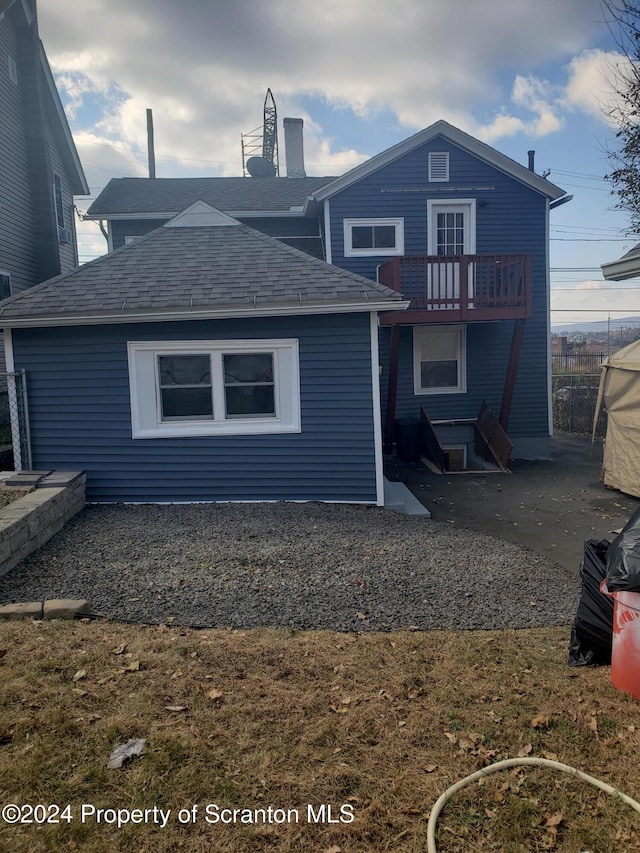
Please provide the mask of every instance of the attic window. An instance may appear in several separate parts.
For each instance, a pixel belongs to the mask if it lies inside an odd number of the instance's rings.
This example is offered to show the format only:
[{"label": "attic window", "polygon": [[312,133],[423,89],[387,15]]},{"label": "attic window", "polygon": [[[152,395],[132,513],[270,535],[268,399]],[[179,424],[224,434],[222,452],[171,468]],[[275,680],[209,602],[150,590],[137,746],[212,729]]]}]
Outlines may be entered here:
[{"label": "attic window", "polygon": [[428,182],[445,182],[449,181],[449,152],[429,152],[428,159]]},{"label": "attic window", "polygon": [[17,65],[12,56],[8,56],[8,69],[9,77],[14,84],[18,85],[18,78]]}]

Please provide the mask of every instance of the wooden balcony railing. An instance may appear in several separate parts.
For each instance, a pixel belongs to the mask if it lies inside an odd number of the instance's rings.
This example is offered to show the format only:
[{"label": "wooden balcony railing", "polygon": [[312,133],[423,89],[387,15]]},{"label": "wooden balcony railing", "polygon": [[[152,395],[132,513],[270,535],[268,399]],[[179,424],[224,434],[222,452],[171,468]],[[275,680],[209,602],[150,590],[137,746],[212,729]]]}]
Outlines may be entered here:
[{"label": "wooden balcony railing", "polygon": [[410,303],[409,309],[381,315],[381,322],[388,325],[463,321],[468,322],[531,317],[531,260],[528,254],[477,254],[448,256],[407,256],[394,258],[382,264],[378,270],[378,282],[402,294]]}]

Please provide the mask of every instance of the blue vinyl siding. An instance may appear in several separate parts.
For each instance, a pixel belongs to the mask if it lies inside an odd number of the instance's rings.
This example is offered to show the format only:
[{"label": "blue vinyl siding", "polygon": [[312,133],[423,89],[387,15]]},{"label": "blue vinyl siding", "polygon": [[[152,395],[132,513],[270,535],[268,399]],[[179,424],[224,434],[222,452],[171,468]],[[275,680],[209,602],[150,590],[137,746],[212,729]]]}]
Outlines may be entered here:
[{"label": "blue vinyl siding", "polygon": [[[319,240],[320,235],[318,219],[300,216],[284,217],[244,217],[240,215],[236,218],[247,226],[273,237],[280,238],[286,241],[293,238],[312,239]],[[170,220],[168,218],[144,219],[139,218],[111,220],[109,225],[111,233],[113,250],[125,245],[125,236],[140,236],[154,230]]]},{"label": "blue vinyl siding", "polygon": [[[86,469],[88,500],[146,502],[234,500],[319,500],[376,502],[376,493],[369,313],[246,320],[205,321],[13,330],[16,368],[26,370],[27,376],[34,469]],[[256,339],[261,338],[295,338],[299,340],[302,432],[296,434],[145,439],[133,440],[131,434],[127,340]]]},{"label": "blue vinyl siding", "polygon": [[[375,280],[377,267],[386,257],[344,257],[343,222],[344,218],[404,217],[404,255],[427,255],[427,201],[476,198],[476,253],[530,253],[532,261],[533,291],[533,317],[527,320],[508,432],[515,445],[514,456],[536,445],[544,456],[548,429],[546,197],[440,137],[436,138],[330,198],[332,262],[337,265]],[[418,396],[413,394],[413,356],[411,327],[403,330],[396,412],[398,417],[417,416],[422,404],[432,418],[475,417],[483,399],[499,413],[514,321],[467,325],[467,394]],[[429,183],[427,179],[428,151],[449,151],[449,181],[445,183]],[[384,328],[381,332],[381,363],[384,367],[381,383],[384,410],[386,403],[389,330]]]}]

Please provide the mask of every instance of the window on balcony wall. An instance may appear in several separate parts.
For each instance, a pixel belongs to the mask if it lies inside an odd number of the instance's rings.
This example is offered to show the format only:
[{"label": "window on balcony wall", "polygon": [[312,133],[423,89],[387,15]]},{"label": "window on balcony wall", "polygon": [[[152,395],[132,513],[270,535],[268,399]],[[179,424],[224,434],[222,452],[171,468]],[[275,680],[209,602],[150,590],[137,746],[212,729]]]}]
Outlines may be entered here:
[{"label": "window on balcony wall", "polygon": [[424,326],[415,326],[413,330],[414,352],[414,394],[419,395],[451,394],[466,392],[466,343],[464,326],[444,326],[440,327]]},{"label": "window on balcony wall", "polygon": [[363,256],[391,256],[404,254],[404,220],[400,218],[381,218],[377,219],[344,219],[344,253],[346,257]]},{"label": "window on balcony wall", "polygon": [[130,342],[128,346],[133,438],[146,438],[230,434],[254,434],[300,432],[300,399],[297,340],[255,340],[248,341]]}]

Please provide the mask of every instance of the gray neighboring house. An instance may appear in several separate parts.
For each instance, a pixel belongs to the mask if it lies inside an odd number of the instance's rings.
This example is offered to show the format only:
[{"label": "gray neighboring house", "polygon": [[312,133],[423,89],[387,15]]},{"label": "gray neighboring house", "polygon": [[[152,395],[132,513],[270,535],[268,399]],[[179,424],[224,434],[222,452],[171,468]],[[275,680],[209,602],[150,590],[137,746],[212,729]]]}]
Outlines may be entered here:
[{"label": "gray neighboring house", "polygon": [[0,187],[0,298],[5,297],[77,267],[78,259],[74,219],[73,195],[88,195],[89,190],[38,31],[35,0],[0,0]]},{"label": "gray neighboring house", "polygon": [[4,301],[0,310],[8,364],[28,374],[30,429],[34,469],[86,469],[88,501],[164,502],[278,500],[316,500],[384,505],[377,313],[407,307],[400,294],[349,271],[332,266],[253,229],[199,201],[173,219],[133,243]]}]

